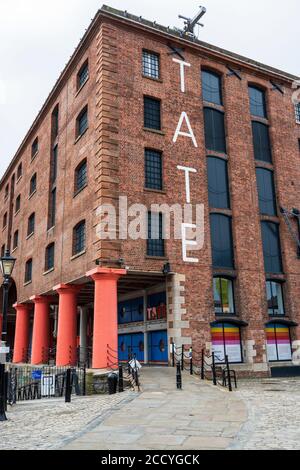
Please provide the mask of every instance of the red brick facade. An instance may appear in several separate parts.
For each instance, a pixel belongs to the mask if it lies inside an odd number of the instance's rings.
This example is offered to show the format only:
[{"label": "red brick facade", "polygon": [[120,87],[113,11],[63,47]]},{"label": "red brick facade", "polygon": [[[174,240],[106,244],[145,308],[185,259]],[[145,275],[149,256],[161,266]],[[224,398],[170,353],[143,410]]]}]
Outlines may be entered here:
[{"label": "red brick facade", "polygon": [[[54,294],[51,289],[58,284],[87,284],[86,273],[95,267],[96,260],[101,260],[102,265],[116,267],[118,258],[123,258],[133,281],[121,294],[139,292],[147,285],[138,282],[138,273],[153,275],[152,285],[166,283],[168,306],[167,327],[170,341],[175,340],[177,345],[188,344],[198,351],[211,348],[211,323],[215,321],[213,293],[213,276],[218,273],[212,266],[206,157],[217,152],[207,152],[205,146],[201,69],[210,69],[222,75],[223,108],[225,119],[228,163],[231,209],[224,212],[232,217],[235,271],[227,274],[233,275],[237,318],[249,325],[241,329],[244,363],[240,368],[258,373],[267,371],[265,324],[269,321],[266,295],[264,262],[260,224],[261,220],[257,192],[248,86],[253,83],[265,89],[274,165],[262,165],[274,170],[277,205],[290,209],[300,206],[300,176],[299,153],[300,126],[296,124],[292,99],[294,77],[204,44],[183,39],[174,33],[112,10],[104,9],[99,12],[25,139],[1,182],[0,222],[8,213],[8,223],[0,235],[1,247],[19,229],[19,246],[13,253],[17,260],[13,276],[16,286],[18,303],[28,303],[33,295]],[[182,261],[182,244],[180,240],[167,240],[165,259],[146,257],[146,240],[99,240],[96,235],[98,206],[107,203],[118,205],[119,195],[127,195],[129,204],[184,204],[186,200],[184,174],[176,169],[178,165],[194,168],[198,173],[191,176],[191,195],[193,204],[205,204],[205,241],[203,249],[195,254],[200,262],[192,264]],[[284,283],[286,319],[300,324],[300,265],[295,244],[282,217],[273,219],[279,222],[284,274],[278,276]],[[47,231],[51,146],[51,113],[58,103],[59,109],[57,195],[55,227]],[[144,148],[151,148],[163,152],[163,191],[146,190],[144,182]],[[152,132],[143,128],[143,99],[145,95],[160,99],[162,108],[162,132]],[[142,50],[153,51],[160,55],[160,80],[147,79],[142,73]],[[86,219],[86,251],[79,256],[72,258],[72,240],[73,226]],[[187,113],[198,144],[197,149],[189,138],[179,137],[175,144],[173,138],[182,111]],[[179,65],[173,61],[170,45],[184,48],[184,59],[192,65],[185,70],[185,94],[180,89]],[[85,158],[88,164],[88,186],[74,197],[74,170]],[[76,140],[76,117],[87,104],[89,128],[80,139]],[[55,241],[55,268],[45,274],[45,247]],[[89,65],[89,79],[82,89],[77,91],[77,73],[87,58]],[[25,263],[29,258],[33,259],[33,281],[24,286]],[[27,240],[27,219],[33,211],[36,217],[35,234]],[[292,327],[291,332],[294,349],[300,346],[300,327]],[[29,198],[29,180],[37,172],[37,192]],[[38,135],[39,153],[31,161],[31,144]],[[170,262],[171,274],[165,279],[158,275],[166,262]],[[15,182],[12,194],[12,180],[21,161],[23,170],[21,178]],[[14,200],[21,194],[21,210],[15,215]],[[86,293],[80,300],[80,306],[94,301]],[[238,71],[242,79],[230,73],[228,67]],[[5,199],[5,188],[9,183],[10,195]],[[276,83],[284,90],[283,94],[271,83]]]}]

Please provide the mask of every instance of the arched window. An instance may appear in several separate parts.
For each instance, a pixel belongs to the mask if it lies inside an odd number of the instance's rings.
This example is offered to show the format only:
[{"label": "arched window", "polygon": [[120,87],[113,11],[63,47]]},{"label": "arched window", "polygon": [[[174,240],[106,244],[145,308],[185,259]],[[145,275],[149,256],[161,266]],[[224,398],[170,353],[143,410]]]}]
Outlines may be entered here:
[{"label": "arched window", "polygon": [[20,179],[22,175],[22,170],[23,172],[22,167],[22,162],[21,162],[18,167],[17,170],[17,179]]},{"label": "arched window", "polygon": [[17,229],[14,233],[13,240],[13,249],[16,249],[18,247],[19,237],[19,232]]},{"label": "arched window", "polygon": [[285,312],[283,294],[283,288],[281,283],[274,281],[266,281],[266,287],[268,307],[268,314],[271,316],[284,316]]},{"label": "arched window", "polygon": [[235,315],[234,295],[233,286],[233,282],[231,279],[220,277],[215,277],[213,281],[214,281],[214,303],[215,313],[218,315],[226,314],[227,315]]},{"label": "arched window", "polygon": [[79,254],[83,252],[85,250],[86,246],[86,225],[85,221],[82,221],[76,225],[73,230],[73,255]]},{"label": "arched window", "polygon": [[19,212],[21,207],[21,197],[19,194],[16,199],[15,206],[15,213]]},{"label": "arched window", "polygon": [[85,132],[88,128],[88,106],[85,106],[78,116],[76,122],[76,137],[79,137],[85,133]]},{"label": "arched window", "polygon": [[75,171],[75,193],[76,193],[82,190],[87,184],[87,160],[85,159],[78,165]]},{"label": "arched window", "polygon": [[87,81],[89,77],[89,66],[88,61],[87,59],[81,67],[77,75],[77,90],[81,89],[83,86]]},{"label": "arched window", "polygon": [[250,109],[251,115],[263,118],[267,118],[266,105],[265,94],[264,90],[254,86],[249,86]]},{"label": "arched window", "polygon": [[32,144],[31,151],[31,158],[34,159],[34,158],[37,154],[39,149],[39,141],[37,136],[36,138]]},{"label": "arched window", "polygon": [[206,70],[202,70],[202,90],[203,100],[207,102],[219,105],[222,105],[222,83],[220,75],[216,73]]},{"label": "arched window", "polygon": [[215,322],[212,326],[211,332],[212,338],[212,350],[215,355],[215,363],[224,363],[226,354],[230,363],[242,363],[243,359],[241,337],[241,332],[240,327],[232,323],[219,323]]}]

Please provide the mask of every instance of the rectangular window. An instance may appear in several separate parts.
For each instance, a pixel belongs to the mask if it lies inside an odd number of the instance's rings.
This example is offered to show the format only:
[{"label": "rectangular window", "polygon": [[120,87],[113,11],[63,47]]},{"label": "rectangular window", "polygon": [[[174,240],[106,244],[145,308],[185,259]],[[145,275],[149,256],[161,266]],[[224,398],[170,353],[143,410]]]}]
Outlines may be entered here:
[{"label": "rectangular window", "polygon": [[275,223],[263,221],[261,224],[262,226],[262,236],[264,257],[265,269],[266,273],[272,273],[277,274],[283,272],[281,253],[281,248],[279,232],[279,225],[275,224]]},{"label": "rectangular window", "polygon": [[16,249],[18,246],[19,236],[19,232],[20,231],[16,230],[13,237],[13,249]]},{"label": "rectangular window", "polygon": [[263,118],[267,118],[266,106],[265,97],[265,92],[262,90],[258,88],[251,86],[249,88],[250,110],[252,116],[257,116]]},{"label": "rectangular window", "polygon": [[7,216],[8,218],[7,213],[5,213],[3,217],[3,227],[4,229],[7,225]]},{"label": "rectangular window", "polygon": [[59,105],[56,105],[56,106],[53,111],[52,116],[52,139],[56,139],[57,135],[58,137],[59,125]]},{"label": "rectangular window", "polygon": [[46,272],[54,268],[54,261],[55,247],[54,243],[52,243],[46,248],[45,263],[45,270]]},{"label": "rectangular window", "polygon": [[58,145],[56,145],[53,149],[52,153],[51,164],[51,184],[54,184],[56,180],[57,176],[57,169],[58,151]]},{"label": "rectangular window", "polygon": [[165,252],[163,234],[163,213],[158,213],[148,212],[148,230],[147,251],[147,255],[155,257],[165,257]]},{"label": "rectangular window", "polygon": [[28,283],[32,281],[32,259],[31,259],[27,261],[25,267],[25,280],[24,278],[25,283]]},{"label": "rectangular window", "polygon": [[225,134],[224,113],[211,108],[204,108],[204,117],[205,133],[206,149],[226,154],[226,141]]},{"label": "rectangular window", "polygon": [[38,152],[39,149],[38,136],[34,141],[32,145],[31,152],[31,158],[33,159],[35,157]]},{"label": "rectangular window", "polygon": [[254,152],[256,160],[264,161],[272,164],[272,157],[270,140],[269,133],[269,127],[262,123],[255,121],[252,122],[253,138]]},{"label": "rectangular window", "polygon": [[212,257],[213,259],[213,267],[218,268],[223,268],[234,269],[233,243],[232,236],[232,227],[231,218],[227,216],[220,214],[211,214],[210,218],[211,230]]},{"label": "rectangular window", "polygon": [[86,231],[85,222],[83,221],[76,226],[73,231],[73,255],[75,255],[81,253],[85,250],[86,242]]},{"label": "rectangular window", "polygon": [[21,203],[21,197],[19,194],[17,198],[16,197],[15,209],[15,213],[19,212],[20,211]]},{"label": "rectangular window", "polygon": [[86,61],[83,65],[79,71],[77,78],[77,89],[79,90],[87,81],[89,77],[89,68],[88,61]]},{"label": "rectangular window", "polygon": [[227,161],[220,158],[212,157],[208,157],[207,161],[208,177],[208,181],[209,203],[210,208],[226,209],[230,209],[230,202],[229,191],[228,178]]},{"label": "rectangular window", "polygon": [[160,65],[159,54],[153,53],[154,52],[143,51],[143,75],[147,77],[150,77],[155,79],[159,79],[160,77]]},{"label": "rectangular window", "polygon": [[27,235],[28,236],[32,235],[34,233],[35,227],[35,213],[32,213],[28,220]]},{"label": "rectangular window", "polygon": [[266,284],[267,297],[268,307],[268,314],[271,316],[284,316],[285,314],[284,304],[283,299],[283,292],[282,285],[278,282],[267,281]]},{"label": "rectangular window", "polygon": [[235,315],[235,311],[233,291],[233,284],[232,280],[220,277],[216,277],[214,280],[214,298],[215,312],[218,316],[218,314]]},{"label": "rectangular window", "polygon": [[50,204],[48,228],[49,229],[55,226],[56,216],[56,188],[55,188],[51,191],[50,196]]},{"label": "rectangular window", "polygon": [[290,330],[287,326],[279,324],[273,323],[268,325],[266,329],[267,345],[267,354],[269,362],[290,361],[292,360],[292,348]]},{"label": "rectangular window", "polygon": [[84,134],[88,127],[88,110],[87,105],[81,112],[78,117],[77,120],[77,137],[78,137]]},{"label": "rectangular window", "polygon": [[161,104],[160,100],[148,97],[144,97],[144,127],[150,129],[161,130]]},{"label": "rectangular window", "polygon": [[38,175],[34,174],[31,179],[30,182],[30,188],[29,195],[31,195],[36,191],[37,185],[37,176]]},{"label": "rectangular window", "polygon": [[202,73],[202,90],[203,100],[207,102],[212,103],[219,105],[222,105],[222,96],[221,77],[217,74],[209,71],[203,70]]},{"label": "rectangular window", "polygon": [[162,153],[154,150],[146,149],[145,152],[145,187],[149,189],[162,190]]},{"label": "rectangular window", "polygon": [[212,350],[215,355],[215,363],[220,364],[225,363],[225,357],[227,354],[229,362],[233,364],[242,363],[243,361],[242,349],[241,334],[240,328],[233,324],[229,323],[215,323],[212,327],[211,333],[212,335]]},{"label": "rectangular window", "polygon": [[296,123],[300,124],[300,103],[296,103],[298,104],[295,104],[295,111]]},{"label": "rectangular window", "polygon": [[273,172],[269,170],[262,168],[257,168],[256,171],[257,184],[259,200],[260,213],[264,215],[276,216],[277,211],[276,208],[276,202],[274,182]]}]

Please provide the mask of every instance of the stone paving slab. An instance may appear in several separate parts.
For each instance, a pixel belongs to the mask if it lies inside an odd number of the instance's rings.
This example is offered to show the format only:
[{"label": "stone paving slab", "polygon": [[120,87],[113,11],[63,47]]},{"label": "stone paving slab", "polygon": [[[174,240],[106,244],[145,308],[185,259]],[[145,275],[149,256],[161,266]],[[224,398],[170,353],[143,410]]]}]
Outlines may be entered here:
[{"label": "stone paving slab", "polygon": [[[183,390],[177,391],[175,380],[176,374],[173,368],[158,368],[148,369],[144,368],[141,379],[143,389],[142,393],[132,402],[126,405],[103,420],[99,426],[63,447],[64,449],[125,450],[149,450],[224,449],[228,447],[233,439],[239,431],[247,416],[245,404],[238,398],[228,392],[211,385],[187,374],[183,376]],[[119,431],[127,424],[127,433]],[[232,413],[232,408],[236,403],[236,409]]]}]

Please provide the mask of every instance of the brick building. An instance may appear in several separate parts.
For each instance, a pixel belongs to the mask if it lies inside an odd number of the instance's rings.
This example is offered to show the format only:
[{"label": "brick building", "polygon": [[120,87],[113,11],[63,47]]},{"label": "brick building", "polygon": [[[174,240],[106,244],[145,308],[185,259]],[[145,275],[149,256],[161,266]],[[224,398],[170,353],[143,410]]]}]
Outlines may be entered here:
[{"label": "brick building", "polygon": [[[297,77],[180,34],[174,30],[104,6],[97,14],[50,94],[0,182],[1,199],[0,214],[2,255],[7,248],[17,260],[9,293],[8,343],[14,351],[14,362],[45,363],[54,356],[58,365],[74,364],[79,347],[82,361],[91,350],[93,368],[103,368],[115,361],[118,349],[120,361],[126,359],[130,348],[142,362],[168,363],[171,343],[215,352],[221,361],[226,353],[237,368],[247,373],[267,373],[270,363],[292,362],[300,348],[300,265],[297,243],[299,221],[295,208],[299,208],[300,188],[299,144],[300,140],[300,108],[293,100]],[[151,204],[204,204],[204,245],[196,252],[190,242],[163,238],[163,213],[159,211],[149,219],[149,228],[156,224],[158,239],[101,239],[98,233],[99,207],[110,203],[119,211],[119,196],[127,196],[127,206],[139,203],[150,209]],[[124,227],[117,224],[117,233]]]}]

